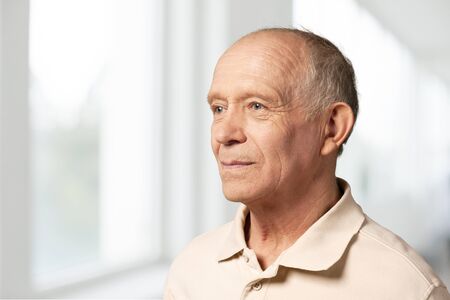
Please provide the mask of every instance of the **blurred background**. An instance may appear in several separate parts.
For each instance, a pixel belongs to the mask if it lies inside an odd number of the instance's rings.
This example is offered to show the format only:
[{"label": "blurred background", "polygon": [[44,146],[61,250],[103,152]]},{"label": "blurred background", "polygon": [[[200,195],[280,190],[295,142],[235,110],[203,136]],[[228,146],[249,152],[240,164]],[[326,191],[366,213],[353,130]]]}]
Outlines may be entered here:
[{"label": "blurred background", "polygon": [[307,28],[330,39],[352,60],[356,72],[360,97],[360,114],[353,134],[338,164],[338,175],[350,182],[356,199],[371,217],[401,236],[421,253],[446,283],[450,284],[450,110],[450,3],[444,0],[338,0],[215,0],[0,0],[0,298],[133,298],[160,299],[170,261],[195,236],[233,219],[236,207],[223,197],[214,159],[209,146],[210,111],[206,103],[206,96],[216,60],[231,42],[244,34],[262,27],[277,26]]}]

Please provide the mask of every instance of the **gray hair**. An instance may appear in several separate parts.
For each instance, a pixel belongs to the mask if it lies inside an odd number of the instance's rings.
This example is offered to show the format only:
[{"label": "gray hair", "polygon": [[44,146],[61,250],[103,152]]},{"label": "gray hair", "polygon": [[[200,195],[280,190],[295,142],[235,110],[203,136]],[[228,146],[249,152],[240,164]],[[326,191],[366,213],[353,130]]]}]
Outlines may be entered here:
[{"label": "gray hair", "polygon": [[[359,107],[355,76],[354,70],[351,61],[343,55],[341,51],[329,40],[311,32],[297,29],[285,28],[267,28],[259,30],[253,33],[266,32],[283,32],[292,34],[299,38],[305,45],[306,55],[302,58],[305,63],[303,74],[301,82],[295,81],[292,88],[296,95],[309,100],[304,102],[307,119],[313,119],[325,111],[328,106],[336,102],[344,102],[348,104],[352,110],[355,120],[357,118]],[[343,145],[341,145],[338,151],[338,155],[342,154],[343,150]],[[348,140],[350,133],[344,143]]]}]

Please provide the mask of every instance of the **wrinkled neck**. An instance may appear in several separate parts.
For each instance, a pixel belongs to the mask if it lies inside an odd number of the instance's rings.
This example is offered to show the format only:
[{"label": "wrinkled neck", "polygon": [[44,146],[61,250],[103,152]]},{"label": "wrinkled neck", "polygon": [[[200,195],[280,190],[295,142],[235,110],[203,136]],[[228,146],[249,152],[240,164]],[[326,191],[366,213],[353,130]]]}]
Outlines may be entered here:
[{"label": "wrinkled neck", "polygon": [[291,245],[313,224],[333,206],[342,197],[342,193],[335,179],[320,185],[312,186],[310,190],[301,197],[287,197],[283,199],[277,199],[276,203],[272,205],[258,205],[254,203],[250,206],[244,227],[247,245],[257,253],[280,253]]}]

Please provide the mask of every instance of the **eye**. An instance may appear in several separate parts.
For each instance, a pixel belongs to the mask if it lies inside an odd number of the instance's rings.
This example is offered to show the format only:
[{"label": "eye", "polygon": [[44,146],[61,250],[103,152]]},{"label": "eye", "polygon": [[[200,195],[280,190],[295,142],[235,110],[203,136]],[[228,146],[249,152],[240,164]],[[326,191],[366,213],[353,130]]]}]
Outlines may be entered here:
[{"label": "eye", "polygon": [[264,108],[265,107],[261,104],[262,103],[254,102],[251,104],[251,108],[255,110],[260,110]]},{"label": "eye", "polygon": [[212,111],[213,109],[213,113],[222,113],[224,111],[224,107],[222,106],[213,106]]}]

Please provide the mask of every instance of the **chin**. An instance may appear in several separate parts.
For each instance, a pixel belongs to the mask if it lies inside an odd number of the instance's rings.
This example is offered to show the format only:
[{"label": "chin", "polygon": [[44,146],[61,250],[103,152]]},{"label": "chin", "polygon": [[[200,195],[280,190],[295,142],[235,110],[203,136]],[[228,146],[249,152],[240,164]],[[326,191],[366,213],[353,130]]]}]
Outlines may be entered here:
[{"label": "chin", "polygon": [[232,202],[240,202],[245,203],[252,199],[258,198],[258,194],[257,189],[254,185],[250,184],[242,185],[244,184],[237,184],[223,183],[222,186],[222,190],[224,195],[226,199]]},{"label": "chin", "polygon": [[227,200],[234,202],[240,202],[241,200],[242,193],[226,186],[226,184],[223,184],[222,186],[222,190],[224,195]]}]

